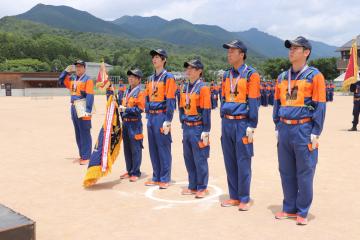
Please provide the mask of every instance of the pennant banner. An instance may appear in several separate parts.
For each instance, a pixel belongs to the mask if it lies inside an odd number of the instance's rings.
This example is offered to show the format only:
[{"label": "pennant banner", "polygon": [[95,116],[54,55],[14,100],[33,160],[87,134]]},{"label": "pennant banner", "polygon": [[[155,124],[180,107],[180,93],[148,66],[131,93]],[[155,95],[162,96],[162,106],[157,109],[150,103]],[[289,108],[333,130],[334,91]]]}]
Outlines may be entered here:
[{"label": "pennant banner", "polygon": [[83,183],[83,187],[89,187],[93,185],[102,177],[107,175],[111,170],[113,165],[116,160],[119,153],[122,139],[122,131],[121,124],[119,118],[118,105],[116,99],[114,95],[110,95],[107,102],[106,115],[105,120],[103,126],[100,131],[96,145],[92,153],[87,171]]}]

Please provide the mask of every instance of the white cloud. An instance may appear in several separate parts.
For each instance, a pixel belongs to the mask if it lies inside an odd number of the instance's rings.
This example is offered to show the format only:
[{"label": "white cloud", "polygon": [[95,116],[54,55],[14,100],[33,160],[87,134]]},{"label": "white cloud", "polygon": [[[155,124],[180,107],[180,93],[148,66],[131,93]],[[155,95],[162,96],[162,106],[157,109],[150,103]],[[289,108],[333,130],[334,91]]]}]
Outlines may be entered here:
[{"label": "white cloud", "polygon": [[194,23],[217,25],[231,31],[242,31],[254,27],[284,39],[296,37],[298,35],[306,36],[312,39],[339,46],[358,34],[360,34],[360,2],[357,0],[340,1],[326,0],[274,0],[267,1],[253,0],[235,0],[231,1],[215,0],[185,0],[181,1],[171,0],[154,0],[150,1],[142,0],[123,0],[119,1],[101,0],[94,1],[82,0],[45,0],[41,1],[29,0],[17,0],[16,5],[11,0],[3,0],[0,12],[0,16],[19,14],[28,10],[37,3],[41,2],[45,4],[60,5],[66,5],[89,12],[98,17],[109,20],[118,18],[124,15],[132,15],[149,16],[156,15],[169,20],[177,18],[182,18]]},{"label": "white cloud", "polygon": [[208,2],[207,0],[187,0],[185,1],[168,1],[168,4],[154,9],[149,9],[149,11],[144,12],[143,16],[160,16],[163,18],[167,19],[182,18],[188,20],[189,20],[193,19],[196,14],[199,8]]}]

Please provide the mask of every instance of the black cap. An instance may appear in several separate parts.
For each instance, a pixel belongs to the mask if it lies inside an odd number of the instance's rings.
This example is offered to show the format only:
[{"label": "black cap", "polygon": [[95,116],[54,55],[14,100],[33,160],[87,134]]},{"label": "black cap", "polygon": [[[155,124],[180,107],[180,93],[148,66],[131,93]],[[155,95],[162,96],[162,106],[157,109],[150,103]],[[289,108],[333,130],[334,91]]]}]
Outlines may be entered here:
[{"label": "black cap", "polygon": [[168,56],[165,50],[163,49],[154,49],[150,51],[150,54],[152,57],[156,55],[159,55],[164,57],[167,58]]},{"label": "black cap", "polygon": [[284,43],[284,44],[286,48],[290,48],[292,46],[300,46],[310,50],[312,49],[311,43],[304,37],[300,36],[299,35],[296,39],[292,40],[286,40]]},{"label": "black cap", "polygon": [[198,59],[194,59],[186,62],[184,62],[184,68],[187,68],[189,66],[193,67],[197,69],[204,69],[204,67],[200,60]]},{"label": "black cap", "polygon": [[128,69],[127,74],[128,76],[133,75],[137,77],[142,78],[143,76],[143,74],[141,70],[137,68],[129,70]]},{"label": "black cap", "polygon": [[231,48],[235,48],[243,50],[241,51],[245,53],[247,52],[247,48],[243,42],[239,40],[234,40],[230,42],[229,43],[223,44],[223,48],[227,49]]},{"label": "black cap", "polygon": [[80,60],[76,60],[74,63],[75,67],[77,65],[81,65],[85,67],[86,67],[86,65],[85,61],[78,59]]}]

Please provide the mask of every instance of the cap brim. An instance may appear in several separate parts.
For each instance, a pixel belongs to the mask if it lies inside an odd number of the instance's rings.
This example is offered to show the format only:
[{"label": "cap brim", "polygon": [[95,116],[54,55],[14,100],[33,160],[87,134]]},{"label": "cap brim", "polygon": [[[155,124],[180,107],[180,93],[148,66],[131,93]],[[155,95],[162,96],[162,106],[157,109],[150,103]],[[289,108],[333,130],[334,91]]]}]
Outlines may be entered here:
[{"label": "cap brim", "polygon": [[157,51],[153,50],[151,50],[149,54],[152,56],[156,55],[160,55]]},{"label": "cap brim", "polygon": [[162,56],[166,58],[167,58],[167,56],[163,54],[162,54],[155,50],[151,50],[150,53],[151,56],[155,56],[156,55]]},{"label": "cap brim", "polygon": [[135,76],[139,78],[140,78],[142,77],[130,70],[127,71],[127,76],[133,75],[134,76]]},{"label": "cap brim", "polygon": [[203,67],[200,67],[192,64],[188,62],[185,62],[184,64],[184,68],[186,68],[190,66],[196,69],[203,69]]},{"label": "cap brim", "polygon": [[303,46],[295,42],[290,40],[286,40],[284,43],[284,45],[286,48],[290,48],[292,46]]},{"label": "cap brim", "polygon": [[183,68],[186,68],[190,66],[194,67],[194,66],[187,62],[184,62],[183,66],[185,67]]},{"label": "cap brim", "polygon": [[223,44],[223,48],[227,49],[232,48],[240,48],[236,46],[231,44]]}]

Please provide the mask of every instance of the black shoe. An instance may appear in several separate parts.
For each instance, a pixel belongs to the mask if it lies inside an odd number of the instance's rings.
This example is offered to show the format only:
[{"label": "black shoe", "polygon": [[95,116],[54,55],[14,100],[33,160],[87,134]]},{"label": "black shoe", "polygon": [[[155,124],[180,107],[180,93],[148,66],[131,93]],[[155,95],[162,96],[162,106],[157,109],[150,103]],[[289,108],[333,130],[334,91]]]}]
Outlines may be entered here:
[{"label": "black shoe", "polygon": [[357,131],[357,127],[353,126],[350,130],[349,128],[348,131]]}]

